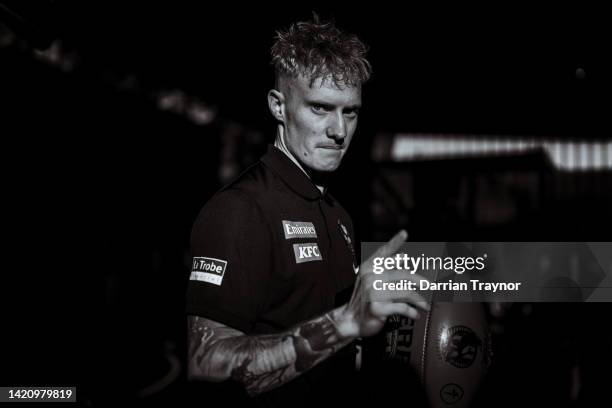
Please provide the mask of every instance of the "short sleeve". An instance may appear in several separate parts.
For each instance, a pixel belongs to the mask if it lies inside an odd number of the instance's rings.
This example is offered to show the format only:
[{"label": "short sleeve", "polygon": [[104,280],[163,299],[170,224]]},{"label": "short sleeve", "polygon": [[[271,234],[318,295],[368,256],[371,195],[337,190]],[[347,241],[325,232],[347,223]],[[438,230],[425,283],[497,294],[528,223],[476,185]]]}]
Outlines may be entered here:
[{"label": "short sleeve", "polygon": [[216,195],[201,211],[193,226],[191,238],[191,269],[187,290],[187,313],[204,317],[214,320],[247,333],[252,330],[265,295],[264,290],[270,267],[270,233],[262,211],[250,196],[238,190],[224,190]]}]

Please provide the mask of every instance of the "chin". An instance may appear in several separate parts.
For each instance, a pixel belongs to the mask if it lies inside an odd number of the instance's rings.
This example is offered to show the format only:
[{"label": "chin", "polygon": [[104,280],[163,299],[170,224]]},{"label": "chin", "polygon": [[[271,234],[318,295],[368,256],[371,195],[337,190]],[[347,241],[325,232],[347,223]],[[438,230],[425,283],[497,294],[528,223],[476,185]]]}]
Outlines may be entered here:
[{"label": "chin", "polygon": [[340,166],[342,157],[339,154],[338,156],[332,157],[328,156],[318,157],[313,162],[311,168],[318,172],[327,173],[336,171]]},{"label": "chin", "polygon": [[321,163],[314,167],[314,170],[321,173],[329,173],[333,172],[337,170],[340,164],[339,162],[335,163]]}]

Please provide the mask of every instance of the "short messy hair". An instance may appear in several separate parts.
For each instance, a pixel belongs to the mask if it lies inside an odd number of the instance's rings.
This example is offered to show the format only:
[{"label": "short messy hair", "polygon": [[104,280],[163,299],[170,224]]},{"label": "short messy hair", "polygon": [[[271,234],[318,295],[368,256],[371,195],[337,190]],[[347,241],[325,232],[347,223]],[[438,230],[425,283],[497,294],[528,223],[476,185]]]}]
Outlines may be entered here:
[{"label": "short messy hair", "polygon": [[366,58],[368,47],[356,36],[342,31],[336,27],[334,21],[322,21],[315,15],[313,21],[293,23],[286,31],[277,31],[274,44],[271,49],[271,63],[274,67],[276,80],[284,76],[295,78],[301,75],[310,79],[310,87],[318,79],[326,80],[330,79],[338,86],[359,86],[370,78],[372,70],[370,64]]}]

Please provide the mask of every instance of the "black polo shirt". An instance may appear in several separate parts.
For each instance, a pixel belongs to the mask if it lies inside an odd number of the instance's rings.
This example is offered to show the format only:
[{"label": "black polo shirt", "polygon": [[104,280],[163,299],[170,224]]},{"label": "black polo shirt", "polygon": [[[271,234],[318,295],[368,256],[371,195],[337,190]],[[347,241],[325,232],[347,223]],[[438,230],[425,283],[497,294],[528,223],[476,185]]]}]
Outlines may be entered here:
[{"label": "black polo shirt", "polygon": [[[330,311],[348,301],[355,277],[354,233],[350,216],[328,192],[321,193],[306,175],[280,150],[270,145],[267,153],[236,180],[217,193],[202,209],[192,229],[192,267],[187,294],[187,313],[202,316],[222,323],[248,334],[267,334],[286,330],[300,323]],[[322,364],[322,368],[341,364],[344,371],[351,370],[354,364],[354,355],[339,353],[331,362]],[[328,376],[315,369],[300,382],[311,383],[317,375]],[[290,388],[298,387],[303,392],[309,392],[310,386],[293,384]]]},{"label": "black polo shirt", "polygon": [[192,268],[187,295],[187,312],[215,320],[249,334],[281,331],[331,310],[348,299],[336,299],[351,286],[354,280],[353,229],[351,220],[347,213],[329,193],[322,194],[304,173],[280,150],[270,145],[266,155],[248,169],[236,180],[222,189],[202,209],[192,229]]}]

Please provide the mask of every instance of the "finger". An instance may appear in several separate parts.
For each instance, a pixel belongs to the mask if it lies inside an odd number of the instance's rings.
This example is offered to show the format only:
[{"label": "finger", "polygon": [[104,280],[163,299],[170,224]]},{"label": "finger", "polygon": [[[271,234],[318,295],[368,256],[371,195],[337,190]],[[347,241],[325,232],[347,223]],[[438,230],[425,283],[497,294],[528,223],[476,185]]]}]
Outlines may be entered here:
[{"label": "finger", "polygon": [[428,285],[431,281],[423,276],[419,274],[414,273],[412,274],[411,274],[415,282],[426,281]]},{"label": "finger", "polygon": [[416,301],[418,302],[414,302],[414,305],[421,309],[429,312],[430,310],[431,312],[431,305],[429,301]]},{"label": "finger", "polygon": [[370,309],[373,315],[382,318],[386,318],[394,314],[398,314],[409,318],[416,319],[420,318],[420,314],[417,309],[405,303],[372,302]]},{"label": "finger", "polygon": [[[410,274],[409,272],[400,270],[393,270],[379,275],[368,275],[359,278],[364,280],[363,285],[365,292],[365,298],[371,301],[402,302],[411,303],[424,310],[429,310],[429,303],[423,295],[419,291],[421,281],[430,282],[419,274]],[[413,287],[409,289],[408,282],[414,283]]]},{"label": "finger", "polygon": [[379,248],[377,250],[372,257],[386,257],[390,256],[394,254],[399,250],[401,246],[406,240],[408,236],[407,232],[402,229],[392,238],[386,244]]},{"label": "finger", "polygon": [[410,290],[390,290],[386,291],[380,291],[375,294],[370,301],[377,302],[402,303],[406,303],[427,311],[430,310],[429,302],[420,294],[414,291]]},{"label": "finger", "polygon": [[419,275],[413,275],[406,271],[393,270],[379,275],[371,274],[365,275],[360,277],[361,285],[361,289],[365,291],[367,297],[374,297],[378,296],[377,293],[390,292],[397,290],[401,292],[403,291],[417,293],[420,289],[423,281],[429,286],[430,281]]},{"label": "finger", "polygon": [[425,282],[429,285],[430,281],[421,275],[404,270],[400,269],[391,269],[380,274],[376,274],[372,273],[368,274],[365,278],[365,282],[369,284],[373,283],[376,280],[380,280],[384,282],[399,281],[405,280],[406,281],[412,281],[419,286],[421,281]]}]

